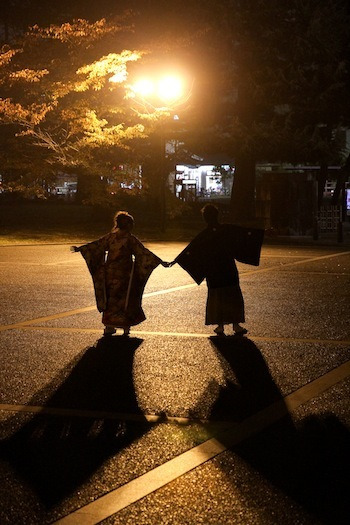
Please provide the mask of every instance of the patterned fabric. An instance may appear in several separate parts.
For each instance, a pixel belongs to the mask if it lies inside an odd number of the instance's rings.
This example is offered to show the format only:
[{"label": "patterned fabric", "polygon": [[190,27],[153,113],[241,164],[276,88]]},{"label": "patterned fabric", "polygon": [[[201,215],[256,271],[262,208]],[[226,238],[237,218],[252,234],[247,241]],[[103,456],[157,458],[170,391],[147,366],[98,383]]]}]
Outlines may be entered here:
[{"label": "patterned fabric", "polygon": [[105,325],[117,327],[126,327],[138,324],[146,319],[141,305],[143,292],[148,279],[155,268],[162,262],[160,258],[147,249],[133,234],[117,229],[95,241],[80,247],[80,251],[85,260],[92,277],[98,311],[103,312],[102,321]]}]

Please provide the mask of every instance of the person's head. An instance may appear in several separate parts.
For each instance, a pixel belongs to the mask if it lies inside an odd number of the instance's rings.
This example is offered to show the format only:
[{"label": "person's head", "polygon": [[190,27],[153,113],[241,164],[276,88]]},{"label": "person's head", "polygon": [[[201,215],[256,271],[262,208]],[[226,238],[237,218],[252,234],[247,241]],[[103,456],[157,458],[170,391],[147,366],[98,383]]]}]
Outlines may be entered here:
[{"label": "person's head", "polygon": [[115,226],[121,230],[130,231],[132,230],[134,224],[134,220],[132,216],[125,211],[119,211],[115,214],[114,218]]},{"label": "person's head", "polygon": [[215,205],[211,204],[206,204],[201,210],[202,215],[205,221],[208,225],[217,224],[219,211],[218,209]]}]

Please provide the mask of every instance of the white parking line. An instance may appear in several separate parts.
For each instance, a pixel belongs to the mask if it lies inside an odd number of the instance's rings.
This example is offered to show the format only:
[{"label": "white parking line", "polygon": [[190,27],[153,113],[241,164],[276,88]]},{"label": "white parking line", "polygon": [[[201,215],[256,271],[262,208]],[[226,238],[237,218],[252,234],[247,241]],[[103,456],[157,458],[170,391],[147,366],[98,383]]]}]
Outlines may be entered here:
[{"label": "white parking line", "polygon": [[94,310],[97,307],[93,306],[89,306],[87,307],[81,308],[55,314],[34,319],[22,321],[13,324],[5,325],[0,326],[0,331],[8,330],[17,328],[21,328],[34,323],[39,323],[62,318]]},{"label": "white parking line", "polygon": [[[14,329],[38,323],[66,317],[94,310],[96,306],[88,306],[88,307],[76,309],[35,319],[27,320],[12,324],[0,326],[0,331]],[[254,270],[248,270],[242,273],[241,278],[259,273],[264,273],[276,270],[280,270],[284,268],[307,263],[336,257],[344,255],[349,255],[350,251],[342,252],[304,259],[299,261],[300,260],[294,262],[267,268],[262,268]],[[199,285],[193,283],[167,289],[151,292],[144,293],[144,297],[148,297],[170,293],[181,290],[192,288]]]},{"label": "white parking line", "polygon": [[29,405],[5,404],[0,404],[0,411],[14,413],[23,413],[47,415],[65,417],[102,419],[128,421],[155,423],[175,423],[185,425],[192,423],[198,423],[215,427],[232,426],[232,422],[215,420],[199,419],[184,417],[167,416],[166,414],[126,413],[121,413],[105,411],[79,409],[61,408],[47,406]]},{"label": "white parking line", "polygon": [[310,258],[280,265],[266,268],[262,268],[254,270],[249,270],[240,275],[242,276],[255,274],[260,273],[265,273],[274,270],[280,270],[288,267],[300,265],[312,262],[329,259],[332,258],[344,255],[350,255],[350,250],[345,252],[341,252],[315,257]]},{"label": "white parking line", "polygon": [[[253,334],[249,334],[249,339],[253,341],[283,342],[292,343],[303,343],[336,345],[350,345],[350,339],[329,339],[307,338],[300,338],[273,336],[257,336]],[[171,332],[159,331],[131,330],[130,335],[131,337],[144,336],[174,337],[187,338],[204,338],[215,337],[213,333]],[[37,325],[24,325],[16,327],[20,330],[49,331],[56,331],[66,333],[83,333],[100,334],[102,338],[102,329],[71,327],[61,327]],[[119,336],[111,336],[114,338]],[[227,337],[234,337],[233,335]]]},{"label": "white parking line", "polygon": [[[0,331],[8,330],[11,329],[20,328],[37,323],[50,321],[75,315],[91,311],[96,310],[96,306],[89,306],[81,308],[58,313],[34,319],[22,321],[13,324],[5,325],[0,326]],[[184,285],[167,289],[151,292],[145,293],[142,297],[148,297],[152,296],[161,295],[184,289],[191,288],[197,286],[194,282],[190,284]]]},{"label": "white parking line", "polygon": [[263,430],[303,404],[318,396],[350,375],[350,360],[340,366],[284,398],[269,406],[245,420],[240,424],[220,432],[214,437],[137,478],[73,512],[60,520],[56,521],[56,525],[94,525],[125,508],[185,474],[258,432]]}]

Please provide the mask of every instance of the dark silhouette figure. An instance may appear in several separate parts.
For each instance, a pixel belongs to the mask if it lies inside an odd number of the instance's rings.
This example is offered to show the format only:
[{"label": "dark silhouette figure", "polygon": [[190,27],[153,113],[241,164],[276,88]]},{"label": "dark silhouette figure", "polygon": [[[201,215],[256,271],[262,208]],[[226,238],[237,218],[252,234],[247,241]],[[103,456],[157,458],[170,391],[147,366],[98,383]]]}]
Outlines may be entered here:
[{"label": "dark silhouette figure", "polygon": [[205,320],[205,325],[218,325],[213,331],[219,335],[224,335],[224,325],[232,324],[234,332],[239,335],[244,335],[248,331],[239,324],[245,322],[245,314],[244,301],[239,282],[239,276],[235,259],[255,265],[259,264],[261,246],[263,238],[263,230],[243,228],[235,225],[219,223],[218,218],[219,211],[217,207],[211,204],[206,204],[201,211],[207,227],[193,239],[189,245],[182,251],[170,265],[177,263],[188,272],[199,285],[205,277],[208,289]]}]

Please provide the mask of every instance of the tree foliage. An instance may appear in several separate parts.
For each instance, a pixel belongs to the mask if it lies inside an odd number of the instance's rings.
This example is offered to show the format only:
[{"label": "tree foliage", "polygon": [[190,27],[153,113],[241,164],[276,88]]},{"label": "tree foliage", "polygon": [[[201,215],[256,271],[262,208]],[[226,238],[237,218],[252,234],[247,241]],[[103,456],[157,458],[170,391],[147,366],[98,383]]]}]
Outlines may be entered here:
[{"label": "tree foliage", "polygon": [[[139,14],[134,27],[128,18],[116,19],[114,2],[107,0],[93,6],[94,14],[108,12],[108,18],[79,19],[64,23],[55,23],[44,28],[34,26],[17,45],[3,48],[0,57],[1,106],[3,122],[8,124],[28,150],[35,144],[43,162],[55,169],[59,166],[94,174],[110,172],[111,167],[130,159],[136,162],[148,152],[139,147],[165,113],[135,105],[135,99],[129,97],[128,83],[133,69],[150,57],[139,49],[149,48],[171,62],[182,61],[190,69],[195,80],[191,93],[191,110],[180,118],[188,133],[182,136],[186,149],[197,153],[224,152],[236,159],[235,205],[240,216],[251,207],[254,195],[256,161],[329,163],[342,161],[341,133],[350,121],[349,94],[350,18],[346,0],[293,0],[286,2],[275,0],[208,0],[196,1],[138,2]],[[66,0],[55,15],[74,11]],[[36,0],[26,0],[25,4],[41,4]],[[81,7],[88,5],[81,1],[75,4]],[[108,82],[114,74],[116,83]]]},{"label": "tree foliage", "polygon": [[[318,144],[317,130],[327,124],[334,130],[349,124],[349,63],[350,29],[348,4],[343,0],[294,0],[286,3],[275,0],[227,0],[220,2],[214,11],[214,2],[207,0],[202,3],[202,17],[206,17],[208,31],[205,36],[206,48],[205,59],[213,85],[210,105],[216,108],[212,115],[212,124],[217,132],[218,140],[233,151],[255,150],[259,160],[270,159],[280,160],[317,159],[324,144]],[[334,147],[333,154],[338,150]]]},{"label": "tree foliage", "polygon": [[[69,170],[79,173],[110,176],[117,173],[112,167],[125,162],[137,164],[132,144],[147,137],[156,122],[166,114],[166,110],[144,111],[136,104],[129,80],[130,68],[143,57],[144,51],[123,48],[132,30],[126,18],[117,21],[107,22],[104,18],[92,23],[82,19],[67,23],[41,28],[36,25],[30,28],[14,46],[4,46],[0,54],[0,83],[3,96],[0,100],[1,130],[2,140],[11,145],[13,155],[7,156],[6,164],[13,169],[22,169],[25,160],[27,171],[37,172],[39,167],[44,173],[50,165],[52,171]],[[127,175],[123,173],[123,185],[133,182],[132,172]],[[32,163],[23,157],[27,149],[33,150]],[[19,149],[23,154],[18,156]]]}]

